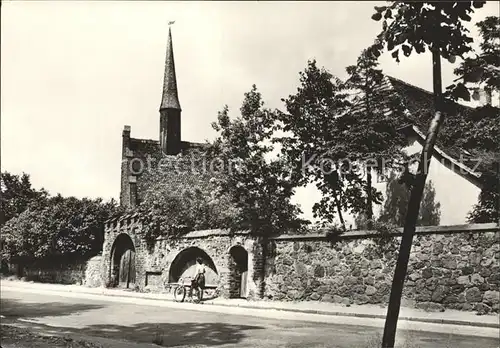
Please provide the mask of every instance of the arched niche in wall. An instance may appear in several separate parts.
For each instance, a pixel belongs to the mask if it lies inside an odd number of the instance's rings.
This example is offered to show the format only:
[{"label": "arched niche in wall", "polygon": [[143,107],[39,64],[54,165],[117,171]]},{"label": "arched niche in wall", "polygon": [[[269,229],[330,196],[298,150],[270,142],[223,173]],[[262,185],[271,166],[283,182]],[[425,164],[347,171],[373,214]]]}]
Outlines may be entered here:
[{"label": "arched niche in wall", "polygon": [[116,238],[111,249],[110,268],[110,278],[113,286],[117,287],[130,288],[135,284],[136,278],[135,251],[135,247],[133,242],[129,235],[125,233],[121,233]]},{"label": "arched niche in wall", "polygon": [[218,281],[218,273],[215,264],[209,255],[203,250],[197,247],[190,247],[179,252],[172,262],[169,271],[169,282],[172,283],[178,282],[180,278],[194,277],[196,265],[196,260],[198,257],[202,258],[206,269],[205,278],[205,285],[215,285]]}]

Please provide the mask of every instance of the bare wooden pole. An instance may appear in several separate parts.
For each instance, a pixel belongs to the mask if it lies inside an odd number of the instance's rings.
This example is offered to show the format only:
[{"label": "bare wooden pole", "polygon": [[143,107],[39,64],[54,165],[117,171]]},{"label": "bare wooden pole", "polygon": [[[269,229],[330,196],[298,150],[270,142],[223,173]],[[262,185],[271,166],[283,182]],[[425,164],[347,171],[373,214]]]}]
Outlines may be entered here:
[{"label": "bare wooden pole", "polygon": [[435,113],[430,125],[428,133],[422,152],[415,180],[410,195],[400,247],[391,290],[382,343],[382,348],[394,348],[397,325],[400,309],[402,293],[406,276],[413,238],[415,231],[425,184],[434,147],[440,127],[445,119],[442,109],[441,59],[439,51],[434,50],[432,55],[433,63],[433,82],[435,102]]}]

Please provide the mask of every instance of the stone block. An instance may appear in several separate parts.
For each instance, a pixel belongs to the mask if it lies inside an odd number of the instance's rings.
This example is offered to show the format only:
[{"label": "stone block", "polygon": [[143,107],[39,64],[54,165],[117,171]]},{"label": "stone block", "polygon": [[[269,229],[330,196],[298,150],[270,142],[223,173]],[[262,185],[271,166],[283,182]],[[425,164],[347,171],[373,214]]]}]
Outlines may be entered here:
[{"label": "stone block", "polygon": [[431,278],[433,274],[432,268],[428,267],[422,270],[422,277],[426,279],[429,278]]},{"label": "stone block", "polygon": [[490,313],[492,309],[491,307],[483,303],[478,303],[474,305],[474,309],[477,313],[479,315],[484,315]]},{"label": "stone block", "polygon": [[469,285],[470,283],[470,277],[467,275],[463,275],[465,276],[461,276],[457,278],[457,280],[458,284],[463,285]]},{"label": "stone block", "polygon": [[322,302],[334,302],[334,299],[330,294],[326,294],[322,296],[321,299]]},{"label": "stone block", "polygon": [[365,304],[370,302],[370,297],[369,297],[365,294],[361,294],[357,293],[353,295],[353,299],[355,304],[360,305]]},{"label": "stone block", "polygon": [[370,285],[368,285],[365,290],[365,294],[369,296],[374,295],[377,291],[378,290],[374,287]]},{"label": "stone block", "polygon": [[310,297],[311,300],[316,301],[320,299],[322,297],[317,293],[312,293]]},{"label": "stone block", "polygon": [[314,276],[320,278],[324,277],[325,275],[325,268],[321,265],[316,265],[314,268]]},{"label": "stone block", "polygon": [[471,277],[471,283],[475,285],[478,285],[483,283],[484,282],[484,278],[478,274],[473,274]]},{"label": "stone block", "polygon": [[374,277],[369,277],[371,276],[367,277],[364,280],[365,285],[374,285],[375,281]]},{"label": "stone block", "polygon": [[408,277],[409,280],[414,281],[415,281],[421,278],[421,275],[417,272],[413,272],[415,273],[411,273]]},{"label": "stone block", "polygon": [[336,276],[332,279],[332,283],[337,286],[340,286],[344,284],[344,277],[342,276]]},{"label": "stone block", "polygon": [[469,275],[473,273],[474,272],[474,268],[470,266],[466,266],[461,269],[463,275]]},{"label": "stone block", "polygon": [[421,309],[428,312],[444,312],[445,310],[444,306],[438,303],[430,302],[420,302],[416,304],[416,308]]},{"label": "stone block", "polygon": [[449,292],[449,288],[445,286],[441,285],[438,285],[431,295],[431,301],[434,302],[439,302],[443,301],[443,300]]},{"label": "stone block", "polygon": [[472,287],[466,291],[466,300],[469,302],[481,302],[482,300],[482,295],[480,290],[476,287]]},{"label": "stone block", "polygon": [[483,300],[484,302],[490,305],[492,305],[500,303],[500,292],[498,291],[487,291],[484,293]]}]

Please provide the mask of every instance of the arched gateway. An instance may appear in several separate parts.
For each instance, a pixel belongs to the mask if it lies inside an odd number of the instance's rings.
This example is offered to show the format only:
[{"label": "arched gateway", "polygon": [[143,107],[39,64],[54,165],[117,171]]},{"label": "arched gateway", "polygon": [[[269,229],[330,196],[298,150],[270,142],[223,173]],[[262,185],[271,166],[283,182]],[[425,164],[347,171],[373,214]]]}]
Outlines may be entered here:
[{"label": "arched gateway", "polygon": [[247,298],[248,268],[248,254],[244,247],[237,245],[231,248],[229,252],[229,259],[230,281],[230,294],[229,294],[231,298]]},{"label": "arched gateway", "polygon": [[179,252],[172,262],[169,271],[169,282],[172,283],[178,282],[180,278],[190,277],[194,275],[196,264],[196,260],[199,256],[202,258],[206,268],[206,272],[205,276],[206,280],[206,284],[217,284],[218,280],[218,273],[215,264],[209,255],[201,249],[197,247],[190,247]]},{"label": "arched gateway", "polygon": [[136,280],[135,253],[135,247],[129,235],[125,233],[121,233],[116,238],[113,244],[111,255],[111,263],[110,278],[112,281],[112,285],[125,288],[130,288],[135,284]]}]

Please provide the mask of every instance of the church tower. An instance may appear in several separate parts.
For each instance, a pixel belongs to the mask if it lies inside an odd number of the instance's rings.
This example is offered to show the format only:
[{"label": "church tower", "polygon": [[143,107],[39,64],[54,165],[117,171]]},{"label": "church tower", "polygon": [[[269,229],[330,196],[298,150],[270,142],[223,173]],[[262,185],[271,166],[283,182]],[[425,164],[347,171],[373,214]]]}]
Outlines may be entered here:
[{"label": "church tower", "polygon": [[160,146],[163,153],[170,155],[175,155],[179,153],[181,149],[181,109],[178,96],[172,40],[171,28],[169,24],[169,29],[165,65],[162,99],[160,107]]}]

